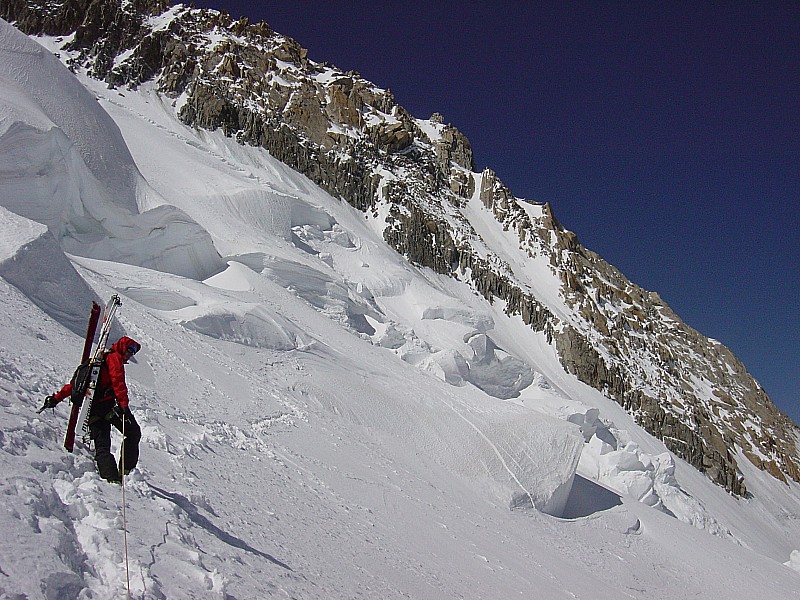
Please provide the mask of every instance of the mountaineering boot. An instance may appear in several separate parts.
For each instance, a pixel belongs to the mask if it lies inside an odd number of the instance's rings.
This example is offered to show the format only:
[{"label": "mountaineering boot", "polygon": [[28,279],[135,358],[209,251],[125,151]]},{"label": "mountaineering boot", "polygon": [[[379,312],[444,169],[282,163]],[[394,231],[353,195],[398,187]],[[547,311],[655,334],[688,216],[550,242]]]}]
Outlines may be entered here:
[{"label": "mountaineering boot", "polygon": [[99,419],[90,425],[92,432],[92,437],[95,447],[95,460],[98,472],[100,477],[108,481],[120,481],[120,476],[116,461],[111,451],[110,424],[103,419]]},{"label": "mountaineering boot", "polygon": [[113,483],[118,483],[121,479],[117,465],[113,457],[110,453],[106,454],[102,454],[98,452],[96,456],[96,463],[99,475],[106,480]]}]

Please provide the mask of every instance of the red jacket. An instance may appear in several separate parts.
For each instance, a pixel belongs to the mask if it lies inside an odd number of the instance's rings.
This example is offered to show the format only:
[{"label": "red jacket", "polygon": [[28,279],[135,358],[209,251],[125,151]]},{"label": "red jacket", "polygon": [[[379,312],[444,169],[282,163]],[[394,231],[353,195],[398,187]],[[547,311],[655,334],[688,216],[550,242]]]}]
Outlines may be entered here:
[{"label": "red jacket", "polygon": [[[121,408],[126,408],[129,402],[128,393],[125,377],[124,365],[127,361],[125,354],[126,350],[132,345],[139,347],[139,344],[127,336],[123,336],[113,344],[105,357],[101,366],[93,403],[107,402],[116,399]],[[53,397],[60,402],[71,395],[72,387],[71,383],[67,383]]]}]

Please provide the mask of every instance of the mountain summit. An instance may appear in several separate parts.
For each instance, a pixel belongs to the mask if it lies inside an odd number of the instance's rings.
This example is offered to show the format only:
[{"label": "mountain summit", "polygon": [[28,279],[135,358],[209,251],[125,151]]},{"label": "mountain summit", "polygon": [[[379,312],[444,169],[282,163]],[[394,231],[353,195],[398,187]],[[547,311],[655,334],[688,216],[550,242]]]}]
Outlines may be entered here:
[{"label": "mountain summit", "polygon": [[[417,119],[361,75],[311,60],[307,51],[266,24],[155,0],[12,2],[0,6],[2,22],[0,121],[0,272],[6,315],[2,339],[13,339],[19,351],[0,354],[3,391],[27,402],[54,385],[70,360],[57,352],[80,335],[87,300],[110,291],[123,295],[122,322],[155,358],[131,369],[133,395],[143,406],[143,479],[134,483],[139,499],[164,513],[166,532],[140,516],[142,593],[172,597],[157,555],[188,568],[181,589],[197,575],[220,598],[242,581],[262,591],[249,561],[280,571],[273,593],[289,590],[314,598],[316,581],[292,570],[310,556],[353,576],[367,598],[373,572],[386,573],[398,560],[403,572],[425,572],[417,597],[437,597],[443,586],[455,597],[498,585],[509,594],[525,589],[528,551],[514,536],[516,526],[569,552],[555,523],[608,511],[593,539],[601,545],[606,534],[627,540],[684,521],[724,539],[736,552],[719,593],[737,590],[752,554],[761,577],[779,581],[790,552],[800,470],[799,432],[728,349],[687,326],[655,293],[641,289],[561,226],[550,205],[517,198],[490,169],[477,173],[469,140],[439,114]],[[95,484],[81,459],[57,465],[44,453],[57,437],[54,426],[27,419],[4,395],[2,414],[23,424],[0,437],[21,500],[13,507],[64,552],[82,548],[69,572],[85,573],[82,562],[92,561],[99,580],[105,567],[90,522],[113,518],[92,503],[86,489]],[[513,566],[508,584],[493,557],[478,556],[493,574],[442,585],[445,569],[420,567],[414,546],[434,527],[452,537],[421,548],[431,561],[477,536],[444,508],[476,516],[501,506],[510,519],[478,516],[479,528],[496,532],[491,551]],[[226,515],[302,545],[293,561],[262,550],[212,524]],[[570,571],[548,561],[536,583],[558,598],[569,588],[612,598],[621,588],[608,581],[595,590],[592,578],[610,564],[599,559],[573,587],[562,585]],[[289,519],[255,510],[268,488],[272,502],[330,535],[324,541]],[[690,527],[685,539],[664,553],[665,570],[683,568],[696,539]],[[86,576],[59,579],[54,567],[48,597],[95,586]],[[353,597],[353,587],[329,574],[319,577],[327,597]],[[380,588],[385,596],[403,596],[407,582],[400,576]],[[213,554],[192,548],[190,530],[212,540]],[[52,491],[29,473],[31,468],[58,479]],[[370,542],[347,549],[340,543],[355,531]],[[651,546],[623,560],[651,565]],[[638,580],[618,566],[611,569],[632,590]],[[2,531],[16,531],[25,520],[11,516]],[[622,497],[635,499],[637,508],[616,511]],[[761,521],[741,522],[752,502]],[[16,325],[35,312],[35,325]],[[475,571],[466,561],[454,573]],[[264,471],[275,481],[264,489]],[[44,373],[33,377],[33,360]]]}]

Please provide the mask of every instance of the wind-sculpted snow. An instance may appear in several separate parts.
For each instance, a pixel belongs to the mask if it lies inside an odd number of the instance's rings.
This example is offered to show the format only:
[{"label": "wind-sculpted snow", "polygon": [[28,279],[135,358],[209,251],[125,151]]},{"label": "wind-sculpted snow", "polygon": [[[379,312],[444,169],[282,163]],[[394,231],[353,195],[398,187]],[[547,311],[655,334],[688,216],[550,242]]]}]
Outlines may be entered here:
[{"label": "wind-sculpted snow", "polygon": [[[333,387],[326,392],[316,391],[319,400],[328,410],[375,430],[386,432],[445,466],[448,470],[467,478],[497,502],[515,507],[534,507],[549,514],[560,515],[566,505],[584,440],[576,428],[561,421],[522,409],[516,405],[498,402],[487,404],[468,390],[457,392],[440,385],[432,385],[429,391],[419,390],[400,399],[393,398],[396,386],[402,386],[402,370],[394,377],[386,377],[354,390],[339,381],[340,376],[321,363],[316,367]],[[353,365],[357,370],[365,367]]]},{"label": "wind-sculpted snow", "polygon": [[[243,303],[224,303],[226,304],[198,311],[187,309],[181,311],[179,316],[180,322],[186,328],[217,339],[240,343],[245,345],[276,350],[289,350],[304,345],[302,332],[289,321],[259,305]],[[190,313],[198,312],[196,316]]]},{"label": "wind-sculpted snow", "polygon": [[61,241],[67,251],[76,254],[131,264],[201,280],[222,270],[225,266],[215,248],[209,234],[183,212],[173,206],[163,205],[133,216],[123,212],[112,213],[89,224],[88,229],[79,233],[70,231]]},{"label": "wind-sculpted snow", "polygon": [[290,242],[294,236],[292,229],[296,227],[313,229],[315,235],[321,236],[333,229],[335,221],[330,215],[302,201],[296,196],[277,191],[252,188],[228,195],[224,194],[220,195],[221,205],[231,218],[240,221],[245,225],[259,231],[262,235],[278,237]]},{"label": "wind-sculpted snow", "polygon": [[0,151],[4,159],[0,179],[0,205],[19,215],[46,225],[61,246],[69,253],[130,263],[202,280],[225,267],[208,234],[183,212],[173,207],[163,205],[138,215],[138,203],[154,203],[144,197],[153,194],[139,172],[117,126],[96,100],[55,57],[4,21],[0,21]]},{"label": "wind-sculpted snow", "polygon": [[56,57],[4,21],[0,20],[0,85],[3,89],[3,107],[0,119],[0,136],[4,136],[17,122],[29,123],[34,130],[45,132],[52,128],[58,128],[97,182],[101,183],[105,198],[114,204],[131,212],[136,211],[136,189],[139,173],[116,124],[98,104],[94,98],[60,62]]},{"label": "wind-sculpted snow", "polygon": [[57,238],[94,230],[102,231],[97,221],[83,204],[84,199],[94,199],[93,205],[98,206],[98,200],[110,202],[111,197],[87,168],[76,148],[63,131],[52,123],[45,124],[41,129],[31,125],[29,121],[10,121],[15,117],[4,88],[0,101],[0,111],[3,121],[12,123],[0,136],[0,151],[6,160],[4,169],[0,174],[0,190],[3,206],[20,215],[46,225]]},{"label": "wind-sculpted snow", "polygon": [[86,310],[98,297],[76,271],[70,261],[44,226],[14,214],[0,207],[0,229],[3,233],[0,245],[0,277],[15,286],[37,306],[62,325],[78,335],[84,334],[86,327]]},{"label": "wind-sculpted snow", "polygon": [[503,356],[488,336],[477,332],[469,338],[468,342],[473,351],[467,357],[451,348],[437,352],[431,352],[431,356],[420,363],[421,367],[434,373],[442,379],[455,386],[460,386],[470,383],[493,397],[504,399],[517,398],[522,390],[533,384],[535,373],[531,367],[513,356]]},{"label": "wind-sculpted snow", "polygon": [[0,228],[2,228],[3,235],[0,239],[0,263],[4,263],[14,258],[18,255],[21,248],[35,241],[46,234],[47,228],[28,219],[23,218],[1,207],[0,208]]},{"label": "wind-sculpted snow", "polygon": [[719,523],[698,500],[685,492],[675,477],[676,463],[672,455],[667,452],[652,455],[642,450],[637,443],[627,439],[627,433],[616,429],[615,425],[602,422],[598,409],[589,409],[584,412],[571,414],[567,420],[579,426],[586,442],[580,460],[578,470],[579,476],[591,481],[597,482],[609,490],[613,490],[622,496],[634,498],[645,504],[717,536],[723,537],[737,543],[742,543],[732,531]]},{"label": "wind-sculpted snow", "polygon": [[[455,394],[445,388],[400,402],[392,400],[393,388],[385,389],[377,384],[355,394],[340,395],[336,390],[347,390],[353,385],[344,381],[338,386],[336,371],[324,375],[328,368],[323,362],[315,368],[331,391],[319,390],[316,394],[329,411],[345,415],[359,423],[368,422],[370,428],[401,438],[451,470],[473,481],[491,497],[509,506],[533,507],[550,514],[560,515],[567,501],[584,440],[575,426],[508,404],[486,405],[468,389]],[[274,283],[242,264],[232,261],[227,271],[208,280],[204,284],[142,269],[109,269],[104,263],[83,261],[87,267],[113,278],[116,286],[183,327],[212,338],[251,347],[282,351],[308,347],[324,355],[332,351],[356,357],[359,338],[345,339],[352,350],[347,353],[341,341],[330,351],[319,340],[325,337],[317,327],[309,324],[306,331],[294,323],[296,308],[287,313],[276,305]],[[302,313],[306,316],[300,322],[326,321],[331,317],[324,311],[316,312],[311,305]],[[295,281],[299,287],[308,286],[303,270],[297,270]],[[360,369],[363,365],[357,361],[353,368]]]},{"label": "wind-sculpted snow", "polygon": [[[253,347],[277,350],[289,350],[305,346],[313,340],[312,336],[283,316],[274,304],[262,301],[268,293],[264,289],[263,282],[254,271],[240,263],[232,261],[227,269],[204,282],[178,278],[162,272],[129,266],[129,276],[119,278],[116,284],[126,296],[163,315],[173,322],[198,333],[217,339]],[[105,271],[102,262],[82,259],[83,267],[92,271]]]},{"label": "wind-sculpted snow", "polygon": [[332,318],[361,333],[370,335],[376,332],[364,315],[380,319],[379,311],[375,305],[366,299],[353,287],[324,265],[310,266],[297,262],[264,257],[261,273],[285,287],[291,289],[300,297]]},{"label": "wind-sculpted snow", "polygon": [[[74,254],[135,264],[199,279],[203,279],[220,270],[223,264],[207,233],[183,212],[171,206],[160,206],[140,214],[133,213],[113,203],[112,197],[91,173],[77,152],[72,140],[66,138],[63,131],[54,125],[45,131],[36,130],[26,123],[16,122],[0,137],[0,152],[5,158],[4,167],[0,173],[0,205],[21,216],[45,225],[65,251]],[[8,116],[4,95],[0,94],[0,115]]]}]

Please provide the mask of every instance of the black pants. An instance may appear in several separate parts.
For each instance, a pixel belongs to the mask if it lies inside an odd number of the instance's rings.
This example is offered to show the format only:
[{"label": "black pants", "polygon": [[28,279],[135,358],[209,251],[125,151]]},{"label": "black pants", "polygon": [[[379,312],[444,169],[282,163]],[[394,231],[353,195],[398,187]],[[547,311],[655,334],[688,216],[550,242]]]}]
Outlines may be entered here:
[{"label": "black pants", "polygon": [[[95,445],[95,459],[98,471],[101,477],[110,481],[120,481],[120,472],[124,469],[125,473],[129,472],[137,465],[139,453],[139,442],[141,438],[141,430],[130,409],[125,408],[123,418],[117,417],[111,409],[114,403],[108,402],[111,406],[106,410],[101,409],[91,416],[89,425],[91,438]],[[124,434],[119,466],[111,453],[111,425]]]}]

